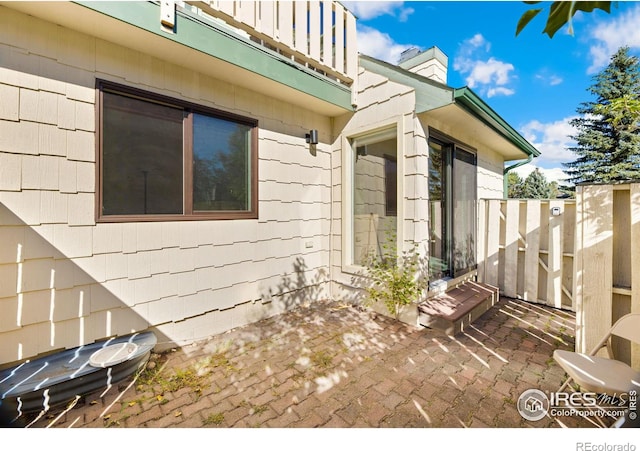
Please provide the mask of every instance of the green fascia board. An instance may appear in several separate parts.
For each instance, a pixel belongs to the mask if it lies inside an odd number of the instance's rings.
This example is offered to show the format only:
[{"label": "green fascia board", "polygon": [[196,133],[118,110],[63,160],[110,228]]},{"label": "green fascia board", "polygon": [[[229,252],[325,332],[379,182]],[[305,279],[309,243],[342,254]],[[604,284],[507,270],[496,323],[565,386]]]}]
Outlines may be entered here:
[{"label": "green fascia board", "polygon": [[446,85],[432,80],[399,67],[366,55],[360,55],[359,59],[359,63],[361,67],[383,76],[397,83],[405,85],[414,89],[416,100],[416,113],[426,112],[452,103],[453,93],[454,90]]},{"label": "green fascia board", "polygon": [[460,105],[471,114],[483,122],[504,137],[521,150],[527,155],[540,156],[540,152],[523,137],[476,94],[468,87],[463,87],[454,89],[454,102]]},{"label": "green fascia board", "polygon": [[213,23],[205,23],[194,14],[184,11],[176,11],[176,33],[168,33],[160,30],[160,5],[156,3],[136,1],[79,1],[75,3],[151,33],[227,62],[342,108],[347,111],[353,111],[350,88],[337,83],[290,61],[275,52],[257,45],[246,39]]},{"label": "green fascia board", "polygon": [[416,102],[415,114],[423,113],[455,103],[503,137],[527,155],[539,156],[540,152],[523,137],[476,94],[469,87],[453,88],[409,71],[401,67],[361,54],[359,59],[361,67],[383,76],[395,82],[409,86],[415,90]]}]

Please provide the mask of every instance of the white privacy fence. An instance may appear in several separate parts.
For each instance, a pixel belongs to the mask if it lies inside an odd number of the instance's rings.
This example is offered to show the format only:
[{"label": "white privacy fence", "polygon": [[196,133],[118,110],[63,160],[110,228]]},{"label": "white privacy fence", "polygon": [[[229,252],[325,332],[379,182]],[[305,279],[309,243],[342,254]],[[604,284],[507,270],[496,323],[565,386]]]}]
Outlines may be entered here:
[{"label": "white privacy fence", "polygon": [[[480,200],[479,205],[478,280],[500,287],[501,295],[574,311],[577,319],[576,349],[582,352],[589,351],[619,317],[630,312],[640,312],[640,183],[629,183],[616,185],[586,185],[577,187],[576,200]],[[614,343],[615,349],[621,359],[640,367],[640,348],[622,341]]]},{"label": "white privacy fence", "polygon": [[480,240],[479,245],[478,272],[480,280],[500,287],[502,295],[575,311],[575,302],[573,282],[575,214],[576,208],[576,201],[548,200],[481,200],[479,208]]}]

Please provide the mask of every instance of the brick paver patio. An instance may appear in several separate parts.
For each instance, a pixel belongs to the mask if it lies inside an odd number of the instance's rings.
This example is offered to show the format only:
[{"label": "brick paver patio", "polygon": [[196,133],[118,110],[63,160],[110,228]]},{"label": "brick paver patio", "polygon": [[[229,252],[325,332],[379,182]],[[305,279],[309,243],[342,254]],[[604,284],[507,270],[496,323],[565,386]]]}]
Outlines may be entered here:
[{"label": "brick paver patio", "polygon": [[338,303],[316,303],[211,338],[183,348],[152,356],[153,369],[147,369],[139,378],[82,399],[66,412],[51,411],[37,420],[26,419],[30,427],[153,428],[177,427],[190,428],[214,427],[323,428],[531,427],[592,427],[586,420],[571,418],[555,419],[547,417],[535,422],[524,420],[515,408],[519,395],[529,387],[552,392],[560,387],[565,373],[552,360],[554,349],[573,349],[575,317],[572,313],[502,297],[500,302],[463,333],[453,338],[433,330],[408,326],[392,319]]}]

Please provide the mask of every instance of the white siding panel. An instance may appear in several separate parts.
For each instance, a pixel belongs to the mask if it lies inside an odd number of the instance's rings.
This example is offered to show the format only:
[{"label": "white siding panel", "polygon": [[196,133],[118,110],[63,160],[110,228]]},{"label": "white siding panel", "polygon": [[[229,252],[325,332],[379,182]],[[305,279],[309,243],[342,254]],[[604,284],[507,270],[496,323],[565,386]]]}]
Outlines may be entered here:
[{"label": "white siding panel", "polygon": [[0,120],[0,152],[19,153],[36,155],[38,152],[38,130],[39,124],[35,122],[23,121],[18,122],[10,121]]},{"label": "white siding panel", "polygon": [[18,291],[16,287],[17,287],[18,283],[18,264],[13,263],[11,264],[0,264],[0,298],[7,298],[16,296]]},{"label": "white siding panel", "polygon": [[14,154],[4,153],[0,152],[0,190],[7,191],[20,191],[22,184],[22,156]]},{"label": "white siding panel", "polygon": [[19,88],[0,83],[0,119],[4,120],[17,121],[19,120]]},{"label": "white siding panel", "polygon": [[105,268],[105,276],[106,280],[112,280],[119,279],[127,277],[128,273],[128,254],[116,253],[115,252],[106,255]]},{"label": "white siding panel", "polygon": [[68,216],[69,206],[68,202],[69,196],[56,191],[40,191],[40,200],[41,212],[40,210],[41,222],[44,224],[56,224],[54,223],[62,224],[67,222],[69,218]]},{"label": "white siding panel", "polygon": [[0,298],[0,309],[3,313],[0,317],[0,340],[2,340],[2,333],[19,329],[20,325],[17,320],[19,309],[19,304],[17,295],[9,298]]}]

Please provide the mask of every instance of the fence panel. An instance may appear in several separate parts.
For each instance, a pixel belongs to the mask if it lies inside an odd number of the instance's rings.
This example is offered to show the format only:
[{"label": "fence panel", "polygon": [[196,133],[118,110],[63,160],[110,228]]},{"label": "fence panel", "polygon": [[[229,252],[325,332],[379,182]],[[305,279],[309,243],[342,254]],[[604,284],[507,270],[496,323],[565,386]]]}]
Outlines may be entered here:
[{"label": "fence panel", "polygon": [[[478,273],[479,280],[499,286],[502,295],[576,312],[576,351],[589,352],[619,317],[631,312],[640,313],[640,183],[614,185],[586,185],[576,187],[576,200],[481,200],[478,211],[482,213],[479,222],[479,234],[485,238],[480,241]],[[625,340],[614,340],[613,347],[615,357],[630,364],[636,369],[640,369],[640,347]]]},{"label": "fence panel", "polygon": [[551,200],[481,200],[482,205],[478,210],[486,212],[486,220],[479,221],[480,227],[485,229],[478,232],[487,238],[478,254],[486,260],[479,267],[478,276],[481,281],[499,286],[501,293],[505,296],[520,299],[575,311],[573,292],[573,258],[572,245],[567,248],[566,242],[573,241],[575,222],[575,201]]},{"label": "fence panel", "polygon": [[[576,220],[577,224],[575,241],[578,258],[576,265],[576,285],[580,287],[576,296],[578,332],[576,339],[576,349],[580,352],[589,352],[598,342],[616,320],[629,312],[640,313],[640,183],[613,185],[586,185],[577,187],[577,203]],[[637,369],[640,368],[640,346],[630,344],[627,340],[616,340],[612,343],[615,357],[630,364]]]}]

